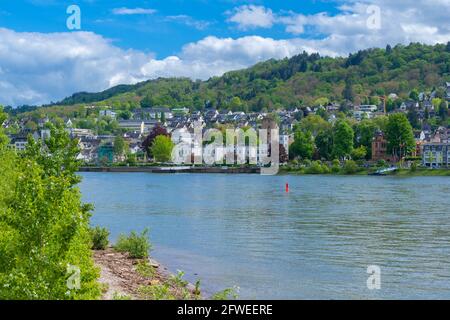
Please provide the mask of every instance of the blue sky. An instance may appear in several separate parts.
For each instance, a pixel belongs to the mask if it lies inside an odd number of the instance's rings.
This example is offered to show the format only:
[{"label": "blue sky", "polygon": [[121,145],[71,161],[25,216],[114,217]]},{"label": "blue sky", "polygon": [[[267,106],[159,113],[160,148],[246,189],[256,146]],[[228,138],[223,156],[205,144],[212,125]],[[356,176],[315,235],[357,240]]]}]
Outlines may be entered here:
[{"label": "blue sky", "polygon": [[[232,23],[226,22],[229,16],[226,12],[241,5],[263,5],[271,9],[275,12],[293,11],[305,14],[312,14],[322,12],[334,14],[339,11],[335,8],[340,4],[335,1],[295,0],[272,1],[206,0],[168,0],[164,1],[110,0],[59,1],[47,0],[17,0],[15,1],[3,1],[1,5],[0,26],[23,32],[31,31],[47,33],[52,32],[67,32],[66,21],[68,15],[65,11],[69,5],[76,4],[80,7],[82,15],[82,30],[94,32],[114,41],[115,45],[124,48],[132,48],[154,53],[159,57],[176,54],[184,44],[197,41],[211,34],[220,37],[231,37],[236,38],[256,34],[266,37],[279,38],[293,38],[280,25],[270,28],[242,30]],[[113,13],[116,8],[137,8],[155,10],[155,13],[118,15]],[[321,35],[309,34],[304,37],[318,37]]]},{"label": "blue sky", "polygon": [[[281,1],[235,0],[168,0],[164,1],[82,0],[63,1],[51,0],[1,0],[0,5],[0,105],[43,104],[59,100],[78,91],[100,91],[119,84],[127,84],[162,77],[186,77],[205,80],[212,76],[219,76],[228,71],[245,68],[264,60],[291,57],[304,51],[329,56],[344,56],[361,49],[414,42],[432,44],[450,42],[450,0],[285,0]],[[66,25],[68,5],[79,5],[81,12],[81,30],[69,30]]]}]

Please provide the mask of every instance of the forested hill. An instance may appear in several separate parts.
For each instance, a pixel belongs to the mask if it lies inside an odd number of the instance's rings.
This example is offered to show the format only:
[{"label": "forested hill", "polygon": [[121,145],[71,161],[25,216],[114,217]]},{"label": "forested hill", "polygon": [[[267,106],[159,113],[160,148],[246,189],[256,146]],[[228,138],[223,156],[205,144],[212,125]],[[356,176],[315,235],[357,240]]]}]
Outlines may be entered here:
[{"label": "forested hill", "polygon": [[446,81],[450,81],[450,42],[446,45],[440,44],[431,46],[414,43],[407,46],[399,45],[382,49],[371,49],[360,51],[345,58],[321,57],[317,54],[301,54],[288,59],[266,61],[244,70],[229,72],[220,77],[214,77],[206,81],[194,81],[184,78],[162,78],[139,83],[135,85],[120,85],[99,93],[78,93],[62,101],[57,105],[67,105],[102,102],[120,108],[129,106],[135,108],[139,104],[146,107],[156,106],[181,107],[200,109],[209,106],[221,109],[244,110],[253,110],[258,111],[264,108],[273,109],[309,105],[331,101],[341,102],[345,100],[356,102],[364,102],[368,97],[393,93],[406,98],[412,89],[428,91],[443,85]]}]

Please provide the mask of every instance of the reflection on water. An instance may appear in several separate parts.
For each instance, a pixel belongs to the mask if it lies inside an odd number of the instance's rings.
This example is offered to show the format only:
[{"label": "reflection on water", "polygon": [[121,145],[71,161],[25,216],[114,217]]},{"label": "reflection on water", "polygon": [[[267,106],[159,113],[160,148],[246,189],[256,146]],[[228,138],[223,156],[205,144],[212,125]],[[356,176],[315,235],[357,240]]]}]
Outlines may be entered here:
[{"label": "reflection on water", "polygon": [[[177,174],[173,175],[139,174],[86,173],[81,185],[84,201],[93,203],[95,207],[92,223],[110,228],[113,240],[120,233],[149,227],[155,248],[153,256],[173,271],[184,270],[190,282],[200,278],[205,289],[212,292],[236,285],[240,287],[240,298],[335,299],[450,298],[450,179],[442,177],[393,178],[389,177],[283,176]],[[369,265],[379,265],[381,269],[381,291],[369,291],[366,285],[367,275],[366,270]],[[286,194],[284,188],[286,182],[290,183],[290,193]]]}]

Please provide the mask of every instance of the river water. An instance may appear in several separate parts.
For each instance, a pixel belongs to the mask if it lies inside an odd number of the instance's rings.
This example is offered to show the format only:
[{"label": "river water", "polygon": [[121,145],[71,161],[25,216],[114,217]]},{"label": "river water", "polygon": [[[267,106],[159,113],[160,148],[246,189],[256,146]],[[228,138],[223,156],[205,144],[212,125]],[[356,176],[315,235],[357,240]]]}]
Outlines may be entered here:
[{"label": "river water", "polygon": [[[191,283],[200,278],[206,294],[235,286],[239,286],[239,298],[247,299],[450,299],[450,179],[446,177],[419,177],[409,178],[354,176],[280,176],[200,174],[96,173],[83,173],[81,187],[84,201],[96,205],[91,224],[109,227],[112,241],[121,233],[149,228],[151,241],[155,247],[151,255],[172,271],[183,270]],[[380,290],[369,290],[367,284],[367,268],[373,265],[380,267]],[[290,193],[285,192],[285,183],[290,184]]]}]

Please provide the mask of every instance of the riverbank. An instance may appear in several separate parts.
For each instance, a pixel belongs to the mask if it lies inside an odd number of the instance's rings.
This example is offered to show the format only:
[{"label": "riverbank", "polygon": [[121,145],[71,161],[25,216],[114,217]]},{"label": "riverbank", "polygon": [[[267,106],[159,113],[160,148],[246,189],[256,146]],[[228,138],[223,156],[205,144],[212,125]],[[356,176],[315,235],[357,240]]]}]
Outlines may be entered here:
[{"label": "riverbank", "polygon": [[[174,167],[143,166],[135,167],[116,166],[118,167],[80,167],[79,172],[100,172],[123,173],[155,173],[162,174],[185,173],[223,174],[260,174],[261,170],[259,167]],[[283,175],[314,175],[321,174],[341,176],[348,175],[361,175],[359,176],[369,175],[377,171],[373,168],[371,169],[363,168],[358,168],[353,171],[340,170],[332,171],[331,169],[325,170],[311,170],[311,168],[294,168],[281,166],[278,174]],[[417,168],[416,170],[406,169],[401,169],[385,174],[387,176],[450,176],[450,169],[441,169]]]},{"label": "riverbank", "polygon": [[[410,177],[443,176],[450,176],[450,169],[439,169],[419,168],[415,169],[417,170],[405,169],[399,169],[395,171],[387,173],[381,176],[395,176]],[[281,168],[279,174],[286,175],[315,175],[322,174],[320,175],[341,176],[364,176],[373,174],[377,170],[369,169],[360,169],[355,172],[347,172],[343,171],[335,172],[309,172],[303,169],[295,169],[297,170]]]},{"label": "riverbank", "polygon": [[181,299],[196,300],[201,298],[199,289],[183,280],[180,275],[172,275],[167,268],[150,258],[144,259],[135,259],[130,257],[128,253],[119,252],[110,247],[103,250],[93,250],[93,256],[96,266],[100,268],[101,275],[99,281],[103,288],[102,300],[168,300]]},{"label": "riverbank", "polygon": [[419,168],[414,171],[415,170],[405,169],[400,169],[396,171],[389,174],[391,176],[418,176],[416,177],[425,176],[450,176],[450,169],[435,169],[423,168]]},{"label": "riverbank", "polygon": [[181,167],[174,166],[174,167],[143,166],[134,167],[118,166],[116,167],[80,167],[78,171],[81,172],[104,172],[127,173],[205,173],[238,174],[260,174],[260,167],[191,167],[187,166]]}]

